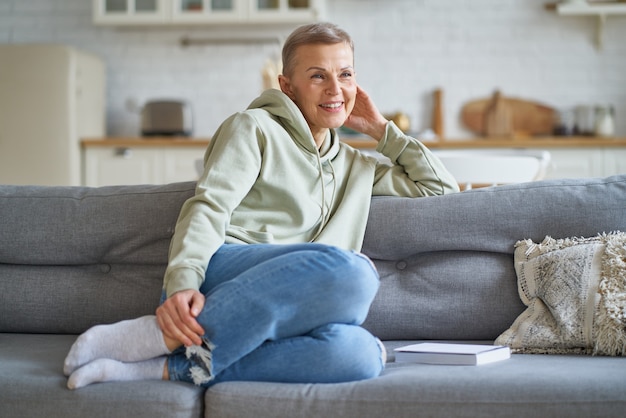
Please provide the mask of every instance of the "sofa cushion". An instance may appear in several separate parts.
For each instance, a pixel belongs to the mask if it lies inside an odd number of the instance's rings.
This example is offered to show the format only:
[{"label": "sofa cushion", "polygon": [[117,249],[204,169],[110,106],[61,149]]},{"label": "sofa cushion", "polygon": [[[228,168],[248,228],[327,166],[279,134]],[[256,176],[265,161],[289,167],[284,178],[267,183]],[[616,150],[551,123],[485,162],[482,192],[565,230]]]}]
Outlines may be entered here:
[{"label": "sofa cushion", "polygon": [[[243,382],[221,383],[207,389],[205,418],[217,416],[224,418],[325,417],[376,417],[413,418],[417,416],[432,417],[530,417],[622,417],[626,404],[626,375],[623,370],[626,359],[611,357],[591,357],[583,356],[514,354],[509,360],[480,366],[455,366],[402,363],[389,363],[381,376],[370,380],[338,384],[282,384]],[[390,349],[408,342],[388,342]]]},{"label": "sofa cushion", "polygon": [[123,186],[98,188],[5,186],[0,187],[0,290],[4,300],[0,307],[0,332],[80,333],[94,324],[114,322],[151,313],[158,306],[168,254],[169,244],[180,208],[185,200],[194,194],[194,182],[158,186]]},{"label": "sofa cushion", "polygon": [[162,263],[167,257],[167,252],[174,225],[183,202],[193,195],[195,184],[190,182],[167,185],[113,186],[98,188],[72,187],[4,186],[0,189],[0,249],[0,263],[25,265],[89,265],[105,263],[126,264],[136,263],[141,264]]},{"label": "sofa cushion", "polygon": [[528,238],[538,241],[545,237],[592,236],[602,232],[626,229],[626,174],[607,178],[552,180],[472,190],[450,195],[413,199],[382,197],[373,199],[363,249],[375,262],[381,275],[381,286],[364,326],[382,339],[470,339],[493,340],[511,325],[524,308],[517,293],[517,280],[513,262],[514,244],[521,239]]},{"label": "sofa cushion", "polygon": [[66,388],[67,379],[63,374],[63,360],[76,337],[71,335],[44,335],[10,334],[0,334],[0,368],[2,375],[0,382],[0,417],[22,418],[43,417],[49,418],[148,417],[201,417],[204,409],[203,389],[182,382],[154,381],[121,382],[94,384],[78,390],[72,391]]}]

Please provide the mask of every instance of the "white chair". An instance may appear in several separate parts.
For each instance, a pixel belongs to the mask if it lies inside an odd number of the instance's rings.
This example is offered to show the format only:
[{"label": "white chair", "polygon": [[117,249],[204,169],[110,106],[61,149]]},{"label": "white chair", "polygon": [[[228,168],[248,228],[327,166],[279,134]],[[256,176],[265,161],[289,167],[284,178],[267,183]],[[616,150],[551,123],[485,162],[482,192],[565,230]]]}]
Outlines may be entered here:
[{"label": "white chair", "polygon": [[438,157],[458,182],[462,190],[468,190],[473,188],[505,184],[526,182],[540,180],[546,177],[551,158],[549,151],[539,150],[509,149],[485,149],[483,150],[433,150],[434,154]]},{"label": "white chair", "polygon": [[194,165],[198,178],[201,177],[204,171],[204,159],[197,159],[194,161]]}]

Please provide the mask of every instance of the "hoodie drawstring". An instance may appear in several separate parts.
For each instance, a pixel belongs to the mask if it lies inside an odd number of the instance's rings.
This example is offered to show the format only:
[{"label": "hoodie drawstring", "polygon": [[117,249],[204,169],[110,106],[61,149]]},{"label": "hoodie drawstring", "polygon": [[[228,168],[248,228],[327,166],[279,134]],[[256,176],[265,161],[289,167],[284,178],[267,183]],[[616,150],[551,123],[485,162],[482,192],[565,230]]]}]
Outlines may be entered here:
[{"label": "hoodie drawstring", "polygon": [[329,161],[330,166],[332,174],[333,189],[331,197],[331,201],[329,203],[329,212],[325,212],[325,207],[326,197],[324,175],[323,166],[319,152],[316,152],[317,161],[318,165],[318,169],[320,178],[322,191],[321,214],[321,221],[319,225],[318,229],[314,236],[310,242],[314,242],[318,238],[326,224],[326,217],[330,217],[330,211],[334,202],[334,198],[336,190],[336,174],[333,166],[331,162]]}]

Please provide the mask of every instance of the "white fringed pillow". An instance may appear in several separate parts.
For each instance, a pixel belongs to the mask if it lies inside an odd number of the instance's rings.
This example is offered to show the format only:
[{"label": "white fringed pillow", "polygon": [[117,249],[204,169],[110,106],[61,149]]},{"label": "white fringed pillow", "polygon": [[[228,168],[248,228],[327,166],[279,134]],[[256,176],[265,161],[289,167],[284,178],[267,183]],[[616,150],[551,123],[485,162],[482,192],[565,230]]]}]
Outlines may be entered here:
[{"label": "white fringed pillow", "polygon": [[527,309],[518,317],[510,328],[498,337],[496,344],[510,346],[515,353],[571,353],[619,356],[626,355],[626,234],[618,231],[589,238],[554,239],[548,236],[540,243],[524,240],[516,243],[514,258],[519,294]]}]

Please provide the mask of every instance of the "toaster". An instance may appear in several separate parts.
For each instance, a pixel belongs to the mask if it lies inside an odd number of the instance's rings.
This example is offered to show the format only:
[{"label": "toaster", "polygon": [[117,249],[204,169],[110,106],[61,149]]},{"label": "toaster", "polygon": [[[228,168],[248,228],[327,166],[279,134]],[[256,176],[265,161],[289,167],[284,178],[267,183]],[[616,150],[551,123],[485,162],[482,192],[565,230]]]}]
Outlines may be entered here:
[{"label": "toaster", "polygon": [[193,130],[192,111],[191,107],[188,102],[177,100],[154,100],[146,103],[142,109],[141,118],[141,132],[143,136],[191,136]]}]

